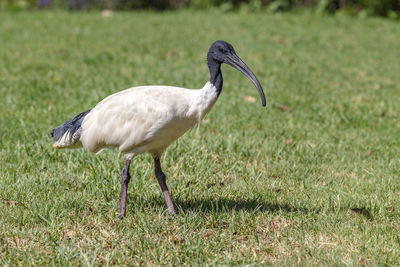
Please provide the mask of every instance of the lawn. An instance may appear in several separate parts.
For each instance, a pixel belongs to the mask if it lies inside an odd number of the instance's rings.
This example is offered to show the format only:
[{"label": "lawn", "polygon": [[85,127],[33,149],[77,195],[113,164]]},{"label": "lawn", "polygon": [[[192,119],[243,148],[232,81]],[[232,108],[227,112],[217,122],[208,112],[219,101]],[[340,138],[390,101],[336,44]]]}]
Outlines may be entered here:
[{"label": "lawn", "polygon": [[[149,12],[115,13],[110,17],[102,16],[101,12],[76,13],[56,12],[0,13],[0,265],[7,265],[201,265],[244,265],[248,264],[299,265],[399,265],[400,245],[400,104],[400,31],[399,22],[375,18],[321,17],[310,14],[231,14],[181,12],[153,13]],[[96,156],[83,150],[54,150],[49,133],[52,128],[93,106],[109,94],[137,85],[161,84],[200,89],[209,78],[205,57],[210,44],[218,38],[232,43],[237,53],[254,71],[264,88],[267,99],[267,108],[262,107],[256,90],[248,79],[228,66],[223,66],[224,86],[221,97],[198,129],[193,129],[169,147],[162,159],[171,194],[180,213],[174,218],[169,216],[153,170],[152,159],[148,154],[134,158],[131,168],[132,179],[129,186],[127,216],[123,221],[118,215],[121,170],[124,163],[123,156],[111,149]]]}]

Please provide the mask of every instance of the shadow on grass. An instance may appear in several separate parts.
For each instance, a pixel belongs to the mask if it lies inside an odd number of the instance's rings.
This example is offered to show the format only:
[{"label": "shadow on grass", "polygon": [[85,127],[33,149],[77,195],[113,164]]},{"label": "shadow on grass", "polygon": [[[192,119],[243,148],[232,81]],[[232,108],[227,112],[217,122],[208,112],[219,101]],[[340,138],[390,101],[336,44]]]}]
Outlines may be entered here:
[{"label": "shadow on grass", "polygon": [[371,220],[373,219],[373,215],[372,214],[367,208],[363,207],[360,208],[356,207],[357,208],[352,208],[350,209],[353,213],[358,214],[359,214],[365,217],[366,219]]},{"label": "shadow on grass", "polygon": [[[253,199],[242,199],[234,200],[225,198],[209,199],[183,200],[179,198],[174,198],[173,201],[179,211],[184,213],[191,211],[209,213],[218,213],[231,212],[232,210],[239,211],[265,212],[274,213],[319,213],[319,209],[312,209],[284,204],[267,202],[263,200]],[[150,199],[144,200],[146,202],[152,206],[158,206],[166,209],[166,205],[163,198],[154,197]],[[142,201],[144,199],[137,199],[134,201]]]}]

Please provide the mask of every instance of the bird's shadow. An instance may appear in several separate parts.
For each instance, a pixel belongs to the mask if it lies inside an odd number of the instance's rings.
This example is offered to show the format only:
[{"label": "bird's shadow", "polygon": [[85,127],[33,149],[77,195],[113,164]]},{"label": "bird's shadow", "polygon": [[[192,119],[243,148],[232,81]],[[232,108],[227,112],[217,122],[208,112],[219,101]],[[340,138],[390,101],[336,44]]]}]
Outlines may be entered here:
[{"label": "bird's shadow", "polygon": [[[289,204],[281,203],[274,203],[263,200],[250,198],[244,199],[234,200],[222,197],[217,199],[211,198],[204,198],[192,200],[182,199],[176,196],[173,200],[180,213],[194,212],[211,213],[222,213],[234,211],[266,212],[269,213],[319,213],[319,209],[310,209],[299,206],[293,206]],[[151,206],[155,206],[166,209],[166,205],[164,199],[161,197],[154,197],[145,200],[141,199],[137,199],[134,201],[145,201]]]}]

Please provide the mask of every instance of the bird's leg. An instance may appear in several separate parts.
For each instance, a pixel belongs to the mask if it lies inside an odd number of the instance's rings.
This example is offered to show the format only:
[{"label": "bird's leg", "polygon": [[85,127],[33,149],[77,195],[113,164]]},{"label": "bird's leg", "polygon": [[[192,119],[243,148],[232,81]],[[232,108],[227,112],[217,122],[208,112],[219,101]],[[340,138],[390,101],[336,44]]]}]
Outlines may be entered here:
[{"label": "bird's leg", "polygon": [[120,208],[119,215],[124,216],[125,216],[126,212],[126,208],[127,192],[128,184],[129,182],[131,177],[129,171],[130,164],[131,160],[129,159],[127,160],[126,160],[125,164],[122,170],[121,179],[121,191]]},{"label": "bird's leg", "polygon": [[161,188],[163,194],[168,208],[168,213],[172,215],[176,215],[176,210],[173,204],[168,188],[166,184],[166,177],[161,168],[160,160],[160,156],[155,156],[154,159],[155,171],[155,175]]}]

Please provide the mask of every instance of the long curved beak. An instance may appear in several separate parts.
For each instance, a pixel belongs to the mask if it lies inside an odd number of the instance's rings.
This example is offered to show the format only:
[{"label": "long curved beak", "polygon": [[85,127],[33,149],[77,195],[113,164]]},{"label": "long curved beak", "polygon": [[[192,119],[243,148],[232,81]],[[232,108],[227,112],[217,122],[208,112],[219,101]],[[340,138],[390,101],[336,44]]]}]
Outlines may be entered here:
[{"label": "long curved beak", "polygon": [[226,61],[225,62],[236,69],[240,71],[251,80],[257,89],[259,93],[262,102],[262,106],[266,106],[266,101],[263,89],[262,89],[261,85],[258,80],[254,74],[246,64],[235,54],[228,56]]}]

